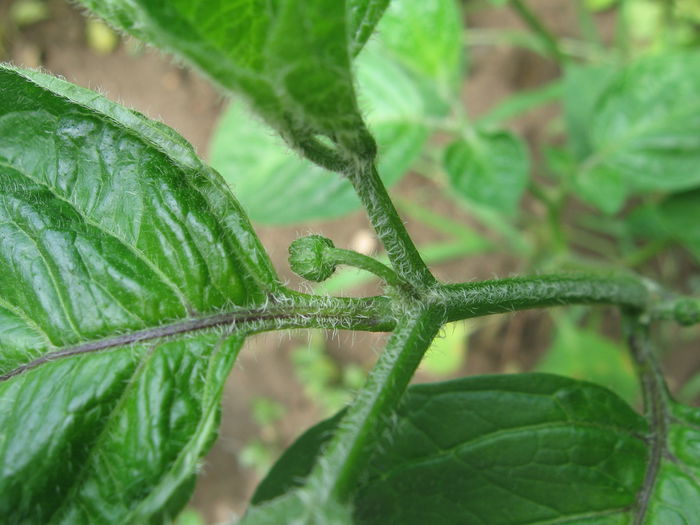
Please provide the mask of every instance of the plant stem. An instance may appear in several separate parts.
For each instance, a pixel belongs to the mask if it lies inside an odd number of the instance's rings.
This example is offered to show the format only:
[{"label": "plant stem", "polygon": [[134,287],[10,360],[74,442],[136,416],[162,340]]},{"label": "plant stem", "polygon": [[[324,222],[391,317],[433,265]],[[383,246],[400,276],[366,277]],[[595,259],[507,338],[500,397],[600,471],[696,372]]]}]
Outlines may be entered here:
[{"label": "plant stem", "polygon": [[[444,313],[446,322],[518,310],[563,305],[586,304],[603,304],[616,305],[643,313],[650,319],[671,320],[687,326],[700,323],[700,299],[680,295],[665,291],[652,283],[633,276],[598,276],[584,275],[556,275],[528,277],[434,286],[427,290],[423,290],[409,303]],[[220,329],[247,334],[296,328],[343,329],[382,332],[392,331],[398,326],[397,317],[405,315],[406,304],[398,304],[386,297],[344,298],[310,295],[285,289],[280,296],[272,297],[268,304],[186,319],[78,344],[45,349],[45,354],[0,376],[1,382],[30,369],[55,360],[204,330]]]},{"label": "plant stem", "polygon": [[307,486],[311,488],[314,499],[311,504],[322,506],[331,500],[346,501],[352,493],[358,476],[370,461],[369,446],[389,421],[388,414],[395,408],[428,347],[444,322],[443,312],[438,308],[410,310],[407,316],[399,320],[395,330],[371,372],[364,387],[359,393],[354,403],[349,407],[327,449],[307,480]]},{"label": "plant stem", "polygon": [[326,252],[329,262],[346,265],[367,271],[379,277],[390,285],[400,287],[403,283],[392,269],[375,259],[357,252],[350,250],[335,248],[329,248]]},{"label": "plant stem", "polygon": [[[481,238],[474,238],[471,243],[467,241],[451,241],[425,245],[419,248],[424,260],[428,264],[434,264],[459,258],[467,255],[490,252],[495,248],[491,244],[485,245]],[[314,294],[333,294],[356,287],[372,280],[373,276],[366,273],[355,271],[351,267],[337,272],[329,279],[314,286]],[[388,260],[385,255],[380,255],[377,259],[382,263],[387,264]]]},{"label": "plant stem", "polygon": [[[526,49],[545,56],[549,56],[549,51],[543,47],[542,41],[536,35],[520,31],[497,30],[489,29],[469,28],[464,40],[466,45],[471,47],[482,46],[500,46],[504,45]],[[588,62],[615,62],[618,58],[615,50],[603,49],[581,40],[568,38],[561,38],[558,40],[561,51],[570,59],[576,58]]]},{"label": "plant stem", "polygon": [[545,48],[553,59],[560,64],[564,64],[568,61],[568,57],[564,54],[560,48],[557,40],[554,36],[544,25],[534,12],[530,10],[522,0],[511,0],[511,5],[523,21],[540,39]]},{"label": "plant stem", "polygon": [[645,415],[649,423],[650,431],[648,436],[650,452],[647,468],[642,486],[638,494],[634,516],[634,525],[640,525],[644,523],[649,503],[659,472],[661,461],[665,451],[668,434],[669,406],[670,397],[658,362],[651,346],[648,323],[642,321],[639,316],[631,313],[626,315],[623,320],[623,327],[641,384],[644,400]]},{"label": "plant stem", "polygon": [[604,304],[617,305],[644,312],[649,307],[651,300],[650,290],[640,279],[630,276],[563,276],[553,275],[548,276],[506,279],[449,285],[442,286],[436,293],[441,295],[440,300],[446,308],[448,321],[452,321],[492,314],[508,312],[528,308],[537,308],[571,304]]},{"label": "plant stem", "polygon": [[417,288],[427,288],[436,284],[435,279],[421,258],[393,204],[376,170],[376,166],[372,165],[364,169],[359,169],[347,174],[368,214],[369,218],[380,240],[384,246],[389,260],[401,280],[408,285]]},{"label": "plant stem", "polygon": [[164,338],[215,329],[246,334],[294,328],[318,328],[364,330],[384,332],[394,329],[396,321],[390,310],[390,302],[386,297],[350,298],[339,298],[323,297],[301,294],[287,290],[283,298],[275,300],[270,304],[248,308],[240,308],[227,312],[180,320],[170,323],[76,344],[46,349],[46,353],[29,362],[19,366],[0,375],[0,382],[4,381],[46,363],[79,355],[87,354]]}]

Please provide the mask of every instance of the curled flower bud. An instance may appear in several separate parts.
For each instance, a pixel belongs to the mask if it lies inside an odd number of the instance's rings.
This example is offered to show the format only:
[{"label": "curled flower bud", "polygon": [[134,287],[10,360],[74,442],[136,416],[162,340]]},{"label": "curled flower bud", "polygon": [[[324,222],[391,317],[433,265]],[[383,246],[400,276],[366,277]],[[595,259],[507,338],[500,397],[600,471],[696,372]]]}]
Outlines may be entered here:
[{"label": "curled flower bud", "polygon": [[310,235],[294,240],[289,248],[289,263],[291,268],[295,273],[303,278],[311,281],[320,282],[325,280],[331,276],[335,270],[336,264],[332,259],[328,257],[328,251],[335,248],[331,240],[319,235]]}]

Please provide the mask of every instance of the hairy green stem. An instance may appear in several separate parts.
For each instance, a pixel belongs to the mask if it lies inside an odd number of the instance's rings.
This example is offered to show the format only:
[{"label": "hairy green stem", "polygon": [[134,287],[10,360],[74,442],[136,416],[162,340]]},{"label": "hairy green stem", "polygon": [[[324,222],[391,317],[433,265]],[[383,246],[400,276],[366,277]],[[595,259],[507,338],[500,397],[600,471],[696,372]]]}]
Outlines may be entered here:
[{"label": "hairy green stem", "polygon": [[511,5],[523,21],[540,39],[543,45],[553,59],[561,64],[566,63],[569,59],[562,51],[557,40],[554,36],[544,25],[534,12],[530,10],[522,0],[511,0]]},{"label": "hairy green stem", "polygon": [[[684,325],[700,324],[700,300],[667,292],[652,283],[633,276],[551,275],[433,286],[413,300],[413,304],[445,313],[445,322],[519,310],[552,306],[580,304],[609,304],[644,313],[648,319],[672,320]],[[236,308],[229,311],[176,321],[170,323],[76,344],[52,348],[45,354],[0,376],[0,381],[9,379],[25,371],[54,360],[152,340],[212,329],[234,330],[249,334],[267,331],[300,328],[317,328],[388,332],[396,329],[397,319],[405,315],[406,306],[386,297],[344,298],[311,295],[285,290],[282,295],[269,298],[269,304]]]},{"label": "hairy green stem", "polygon": [[175,321],[170,323],[85,342],[50,349],[44,355],[0,375],[0,382],[4,381],[46,363],[74,356],[107,350],[113,348],[212,329],[219,329],[249,334],[267,331],[297,328],[313,328],[344,329],[385,332],[393,330],[396,321],[391,312],[390,302],[386,297],[350,298],[337,298],[313,296],[287,291],[284,296],[272,299],[268,304],[246,308],[237,308],[226,312]]},{"label": "hairy green stem", "polygon": [[367,271],[375,275],[383,280],[388,284],[394,286],[401,286],[402,282],[393,270],[379,261],[363,254],[354,251],[337,248],[328,248],[326,251],[326,256],[329,263],[346,265]]},{"label": "hairy green stem", "polygon": [[633,276],[579,276],[552,275],[547,276],[516,278],[447,285],[436,291],[436,299],[446,307],[448,321],[456,320],[518,310],[572,304],[607,304],[621,306],[640,311],[647,310],[652,300],[650,290],[640,279]]},{"label": "hairy green stem", "polygon": [[436,281],[421,258],[393,204],[373,164],[364,169],[359,169],[347,174],[368,214],[369,218],[379,238],[386,250],[389,260],[401,280],[407,284],[416,288],[426,288],[434,285]]},{"label": "hairy green stem", "polygon": [[428,347],[444,322],[444,314],[440,308],[423,309],[418,307],[399,320],[395,330],[362,389],[342,420],[336,433],[315,469],[310,475],[307,486],[311,487],[315,498],[314,505],[323,505],[330,500],[346,501],[351,494],[359,474],[366,466],[370,458],[369,446],[388,422],[388,415],[398,403]]}]

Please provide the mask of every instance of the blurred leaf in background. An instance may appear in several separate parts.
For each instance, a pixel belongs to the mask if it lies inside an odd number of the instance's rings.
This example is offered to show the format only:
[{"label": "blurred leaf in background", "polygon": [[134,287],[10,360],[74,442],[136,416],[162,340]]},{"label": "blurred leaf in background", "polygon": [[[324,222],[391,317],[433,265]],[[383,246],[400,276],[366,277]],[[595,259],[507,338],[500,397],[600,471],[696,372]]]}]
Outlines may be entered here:
[{"label": "blurred leaf in background", "polygon": [[471,327],[468,321],[460,321],[447,324],[443,329],[443,333],[435,339],[426,353],[420,365],[420,370],[424,371],[439,377],[449,376],[458,372],[463,368],[466,363],[468,352],[468,338],[471,332]]},{"label": "blurred leaf in background", "polygon": [[455,141],[445,150],[443,163],[452,187],[457,193],[469,200],[489,207],[510,216],[517,215],[520,199],[526,187],[529,169],[529,158],[526,146],[516,135],[508,132],[483,132],[477,131],[460,140]]},{"label": "blurred leaf in background", "polygon": [[188,507],[181,512],[178,516],[173,525],[206,525],[206,521],[200,512],[193,508]]},{"label": "blurred leaf in background", "polygon": [[307,397],[316,404],[324,416],[332,414],[343,408],[352,398],[354,391],[362,387],[365,381],[366,373],[359,365],[353,364],[342,366],[327,353],[324,333],[320,331],[312,331],[310,337],[309,344],[298,347],[291,352],[292,362],[298,380],[302,386]]},{"label": "blurred leaf in background", "polygon": [[554,340],[544,356],[536,366],[535,371],[562,375],[588,381],[605,386],[613,391],[633,406],[641,400],[638,382],[630,357],[622,344],[601,335],[598,330],[580,327],[571,318],[564,315],[557,315]]},{"label": "blurred leaf in background", "polygon": [[608,213],[614,213],[620,209],[627,196],[653,191],[677,191],[692,188],[700,184],[700,100],[700,52],[685,52],[641,59],[611,75],[606,69],[572,70],[568,73],[566,96],[567,123],[573,149],[581,163],[576,175],[576,182],[583,198]]}]

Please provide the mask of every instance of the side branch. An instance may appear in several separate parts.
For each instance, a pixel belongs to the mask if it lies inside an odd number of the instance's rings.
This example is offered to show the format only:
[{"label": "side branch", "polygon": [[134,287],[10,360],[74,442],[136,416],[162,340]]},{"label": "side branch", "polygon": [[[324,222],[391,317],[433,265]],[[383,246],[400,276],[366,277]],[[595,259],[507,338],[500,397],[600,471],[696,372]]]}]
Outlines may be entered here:
[{"label": "side branch", "polygon": [[367,211],[370,221],[386,250],[388,258],[399,277],[405,284],[417,288],[427,288],[437,283],[435,279],[425,264],[409,235],[390,198],[376,170],[376,166],[373,165],[348,173],[348,177]]},{"label": "side branch", "polygon": [[518,310],[575,304],[607,304],[620,306],[631,310],[646,311],[652,299],[652,292],[640,279],[629,276],[620,276],[606,277],[585,275],[579,276],[551,275],[545,276],[505,279],[448,285],[441,287],[435,291],[435,300],[445,306],[448,320],[452,321]]}]

